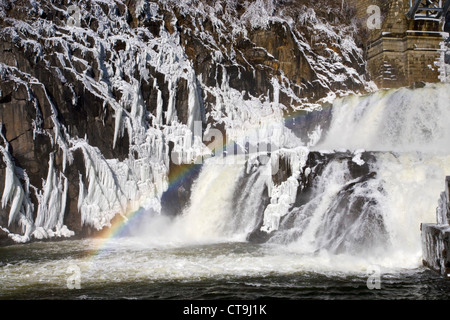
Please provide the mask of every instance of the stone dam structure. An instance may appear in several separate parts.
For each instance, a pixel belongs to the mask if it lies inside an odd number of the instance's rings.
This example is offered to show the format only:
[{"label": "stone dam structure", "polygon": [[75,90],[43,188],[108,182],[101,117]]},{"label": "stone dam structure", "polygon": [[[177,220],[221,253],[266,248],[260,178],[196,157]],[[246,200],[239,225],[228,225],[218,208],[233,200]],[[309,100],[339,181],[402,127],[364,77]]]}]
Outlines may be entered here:
[{"label": "stone dam structure", "polygon": [[[366,57],[368,64],[368,70],[372,79],[379,88],[395,88],[413,85],[422,82],[439,82],[447,76],[446,71],[437,65],[447,48],[442,44],[445,37],[444,27],[445,15],[442,10],[448,10],[448,1],[424,1],[402,0],[389,1],[375,0],[352,0],[356,8],[357,15],[367,27]],[[417,1],[418,9],[412,16],[408,14]]]}]

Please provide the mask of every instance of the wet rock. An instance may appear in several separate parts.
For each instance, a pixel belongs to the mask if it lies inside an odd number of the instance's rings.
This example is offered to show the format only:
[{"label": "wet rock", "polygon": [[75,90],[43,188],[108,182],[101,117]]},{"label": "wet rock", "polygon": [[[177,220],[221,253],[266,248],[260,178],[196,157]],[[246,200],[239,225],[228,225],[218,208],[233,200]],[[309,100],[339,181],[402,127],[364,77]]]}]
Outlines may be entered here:
[{"label": "wet rock", "polygon": [[[203,164],[177,164],[171,160],[170,163],[170,167],[168,179],[169,185],[167,190],[162,194],[161,201],[161,214],[171,217],[174,217],[182,214],[184,209],[189,205],[192,189],[194,183],[200,173]],[[171,154],[173,149],[173,143],[169,143],[169,154]]]},{"label": "wet rock", "polygon": [[421,223],[422,247],[422,259],[423,265],[433,270],[446,277],[450,275],[450,257],[448,253],[450,249],[450,230],[448,225],[429,224]]},{"label": "wet rock", "polygon": [[[310,152],[299,179],[299,186],[295,201],[287,214],[281,218],[278,230],[268,233],[261,230],[262,222],[249,235],[247,240],[258,243],[272,241],[292,242],[301,237],[303,230],[300,226],[303,222],[305,227],[317,209],[315,204],[326,192],[326,184],[322,191],[319,186],[321,179],[328,179],[323,175],[330,170],[330,166],[335,166],[335,170],[341,170],[348,173],[342,174],[341,188],[331,195],[332,199],[322,218],[321,225],[317,233],[316,245],[318,250],[323,248],[335,253],[356,253],[360,250],[364,250],[374,245],[387,244],[387,234],[382,215],[378,207],[377,199],[367,192],[367,196],[356,196],[363,190],[371,188],[368,183],[376,177],[376,173],[371,170],[371,165],[376,162],[376,154],[369,152],[361,152],[361,159],[364,163],[354,163],[355,154],[348,152],[334,152],[330,153]],[[274,181],[284,181],[292,174],[288,172],[289,166],[283,165],[285,159],[281,159],[279,171]],[[359,231],[349,233],[351,229]],[[335,226],[339,220],[339,227]]]},{"label": "wet rock", "polygon": [[[31,186],[30,199],[34,206],[33,220],[35,219],[39,202],[36,193],[42,192],[43,180],[47,177],[50,154],[54,155],[55,172],[69,179],[64,224],[78,236],[91,236],[99,233],[93,227],[82,223],[78,206],[80,182],[88,186],[83,156],[79,150],[72,152],[73,161],[66,163],[61,145],[72,139],[84,139],[89,145],[98,149],[104,160],[126,161],[137,154],[128,128],[135,126],[129,116],[133,111],[121,84],[136,83],[144,108],[142,118],[142,130],[159,126],[155,124],[158,102],[161,102],[161,126],[170,125],[170,119],[166,118],[172,92],[175,100],[174,118],[180,125],[189,122],[189,84],[183,76],[173,84],[175,93],[169,85],[169,71],[144,62],[138,67],[135,63],[132,70],[121,70],[114,61],[129,61],[136,57],[126,55],[132,49],[119,35],[142,28],[132,40],[146,43],[167,33],[178,39],[179,46],[193,68],[204,127],[218,128],[226,136],[226,125],[212,116],[217,101],[212,92],[225,83],[242,94],[244,99],[274,100],[275,94],[273,80],[277,80],[286,89],[280,92],[280,100],[286,113],[300,101],[315,102],[326,96],[330,90],[342,88],[342,83],[333,81],[331,76],[322,74],[310,62],[317,58],[315,53],[302,47],[299,40],[309,42],[310,35],[301,36],[304,25],[291,25],[274,19],[264,28],[245,25],[245,32],[236,32],[226,19],[231,16],[237,22],[245,12],[247,4],[229,2],[215,14],[220,23],[201,11],[209,2],[199,5],[198,15],[192,15],[184,8],[171,2],[145,2],[141,8],[135,0],[122,2],[82,1],[84,13],[79,22],[85,33],[72,33],[66,29],[69,14],[65,11],[71,2],[41,1],[37,3],[22,1],[4,1],[0,6],[0,121],[16,167],[26,173]],[[192,184],[200,168],[174,167],[170,165],[169,172],[170,189],[163,195],[163,207],[167,209],[169,215],[179,213],[188,201]],[[303,133],[311,129],[311,122],[321,122],[326,117],[311,114],[308,119],[294,126]],[[181,183],[172,182],[178,169],[193,172]],[[289,174],[288,164],[280,163],[283,169],[273,180],[280,183]],[[0,226],[6,227],[9,206],[0,210]],[[357,88],[364,91],[364,85],[359,77],[348,80]],[[7,229],[22,235],[22,227],[16,223]],[[361,63],[356,59],[346,63],[360,69]],[[116,113],[112,105],[124,107],[123,115]],[[116,131],[116,115],[125,119]],[[4,169],[0,174],[0,189],[4,190]],[[113,39],[109,48],[101,43],[108,38]],[[119,133],[114,147],[115,131]],[[163,154],[168,151],[164,145]]]}]

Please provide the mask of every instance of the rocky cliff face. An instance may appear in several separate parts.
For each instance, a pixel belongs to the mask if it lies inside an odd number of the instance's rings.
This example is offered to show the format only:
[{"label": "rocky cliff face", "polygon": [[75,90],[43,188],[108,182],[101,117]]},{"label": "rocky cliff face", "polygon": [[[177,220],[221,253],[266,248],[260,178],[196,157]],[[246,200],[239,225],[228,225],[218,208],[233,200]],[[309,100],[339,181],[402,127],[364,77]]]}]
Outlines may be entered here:
[{"label": "rocky cliff face", "polygon": [[163,193],[171,183],[174,167],[188,164],[211,151],[202,135],[217,129],[227,138],[244,137],[256,125],[265,129],[257,134],[259,141],[276,137],[281,145],[289,144],[291,131],[282,125],[285,116],[295,111],[314,108],[340,94],[370,90],[370,84],[365,77],[365,64],[362,51],[357,44],[357,23],[351,19],[351,8],[341,11],[341,3],[293,1],[171,1],[82,0],[77,2],[65,0],[1,0],[0,5],[0,109],[1,134],[0,189],[3,193],[0,213],[0,238],[3,243],[62,237],[89,236],[111,225],[113,219],[126,219],[127,213],[140,208],[158,207]]},{"label": "rocky cliff face", "polygon": [[[334,174],[338,174],[341,181],[339,187],[335,187],[335,193],[331,196],[332,200],[326,204],[321,227],[317,230],[314,236],[316,240],[316,250],[326,249],[336,253],[360,252],[374,244],[385,244],[386,227],[381,212],[377,210],[378,202],[377,198],[372,192],[368,192],[370,183],[375,183],[376,173],[373,169],[376,162],[376,153],[367,152],[353,153],[347,151],[330,153],[314,152],[307,152],[298,175],[295,175],[291,167],[292,159],[292,154],[283,155],[278,158],[279,163],[277,175],[272,176],[274,188],[278,188],[289,181],[291,177],[297,177],[297,183],[292,194],[292,200],[282,216],[278,217],[277,226],[268,231],[264,230],[264,219],[268,212],[269,205],[260,220],[260,224],[248,236],[249,241],[256,242],[291,243],[301,238],[305,241],[308,226],[321,209],[321,201],[330,196],[326,188],[334,183]],[[382,187],[378,186],[378,192],[383,193]],[[286,189],[280,194],[287,194]]]},{"label": "rocky cliff face", "polygon": [[449,240],[450,232],[449,224],[450,218],[450,178],[448,175],[445,180],[445,190],[441,192],[436,211],[436,223],[422,223],[420,227],[421,231],[423,264],[429,268],[443,275],[448,277],[450,273],[450,257],[449,252],[450,238]]}]

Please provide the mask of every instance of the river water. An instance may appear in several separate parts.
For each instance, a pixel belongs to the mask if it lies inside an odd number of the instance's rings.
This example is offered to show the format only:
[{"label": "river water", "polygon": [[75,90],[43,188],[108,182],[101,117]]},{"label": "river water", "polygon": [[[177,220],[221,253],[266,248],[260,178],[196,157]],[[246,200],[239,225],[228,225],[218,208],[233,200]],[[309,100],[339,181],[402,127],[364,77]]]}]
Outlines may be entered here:
[{"label": "river water", "polygon": [[[230,242],[203,244],[155,246],[148,246],[133,238],[109,240],[107,244],[103,240],[97,239],[34,243],[0,248],[1,263],[0,268],[0,299],[170,299],[183,300],[190,299],[391,299],[448,299],[450,290],[450,282],[419,265],[410,269],[379,268],[379,273],[370,271],[368,266],[349,261],[347,257],[321,255],[315,256],[305,256],[282,250],[279,246],[257,245],[244,242]],[[379,283],[378,289],[370,280],[378,277]],[[348,267],[352,263],[352,270],[342,271],[344,267]]]},{"label": "river water", "polygon": [[[448,85],[436,85],[417,90],[402,89],[376,93],[365,97],[350,97],[335,102],[327,134],[313,149],[330,153],[343,149],[355,152],[354,165],[361,165],[361,149],[371,152],[375,160],[368,168],[376,174],[366,181],[349,179],[348,162],[337,158],[326,165],[312,190],[310,201],[293,208],[290,227],[282,229],[281,220],[295,200],[299,186],[297,178],[308,153],[303,149],[283,151],[291,164],[292,175],[283,186],[270,186],[271,175],[264,175],[271,165],[261,166],[249,175],[245,162],[227,166],[212,159],[204,163],[198,178],[193,186],[189,206],[174,219],[161,214],[136,221],[125,234],[102,239],[69,240],[53,242],[37,242],[0,248],[0,299],[276,299],[448,299],[450,291],[450,282],[422,266],[420,223],[436,223],[435,213],[440,193],[444,190],[445,175],[450,175],[450,127],[447,122],[450,117]],[[263,229],[279,232],[264,244],[247,242],[246,237],[257,225],[262,213],[264,220]],[[262,208],[262,195],[268,185],[270,190],[270,210]]]}]

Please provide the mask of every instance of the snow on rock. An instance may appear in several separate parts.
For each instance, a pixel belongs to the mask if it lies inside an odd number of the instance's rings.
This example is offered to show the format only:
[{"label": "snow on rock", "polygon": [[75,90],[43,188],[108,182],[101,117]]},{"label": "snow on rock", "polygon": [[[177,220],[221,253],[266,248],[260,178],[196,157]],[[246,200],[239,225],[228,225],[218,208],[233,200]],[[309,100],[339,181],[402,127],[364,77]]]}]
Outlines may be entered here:
[{"label": "snow on rock", "polygon": [[287,180],[278,185],[274,185],[270,177],[269,182],[269,187],[270,203],[266,208],[264,212],[263,224],[260,230],[269,233],[278,229],[281,218],[286,215],[296,200],[297,192],[298,188],[301,187],[299,181],[302,174],[302,169],[306,164],[307,159],[309,152],[308,148],[304,147],[300,147],[293,149],[281,149],[271,155],[272,169],[272,174],[275,174],[278,169],[279,159],[281,158],[287,160],[292,174]]},{"label": "snow on rock", "polygon": [[272,0],[257,0],[250,3],[241,17],[243,21],[249,22],[252,28],[266,28],[269,23],[274,17],[273,15],[275,10],[275,6]]},{"label": "snow on rock", "polygon": [[[30,235],[34,226],[32,220],[33,206],[29,198],[29,181],[25,172],[21,171],[15,166],[8,148],[8,144],[5,138],[1,132],[2,125],[0,122],[0,134],[5,144],[5,147],[0,146],[0,151],[3,157],[3,161],[6,165],[5,184],[2,197],[2,208],[5,209],[9,205],[10,209],[9,210],[8,227],[17,220],[22,227],[23,235],[11,233],[9,231],[6,227],[2,227],[2,230],[6,232],[10,238],[17,242],[26,242],[30,239]],[[22,185],[20,178],[22,178],[25,182],[25,186]]]},{"label": "snow on rock", "polygon": [[354,157],[352,159],[353,162],[360,166],[364,165],[365,163],[365,161],[361,159],[362,153],[366,152],[365,151],[364,149],[359,149],[354,152]]},{"label": "snow on rock", "polygon": [[[437,60],[435,64],[437,65],[439,72],[439,79],[441,82],[450,83],[450,40],[449,42],[450,37],[447,37],[447,41],[442,41],[440,45],[440,55],[438,60]],[[447,35],[448,36],[448,32]]]},{"label": "snow on rock", "polygon": [[[220,125],[225,133],[227,152],[234,152],[235,145],[249,153],[270,152],[273,159],[281,156],[290,160],[292,176],[278,186],[271,186],[271,203],[265,212],[263,229],[269,232],[278,228],[279,218],[286,214],[295,199],[301,165],[306,160],[307,150],[297,146],[313,146],[321,137],[321,127],[310,134],[309,141],[302,141],[284,125],[284,118],[289,110],[314,108],[317,104],[309,102],[306,88],[323,88],[322,101],[332,101],[336,96],[370,86],[361,72],[352,67],[355,61],[361,62],[362,52],[353,40],[354,26],[342,28],[330,24],[312,8],[300,7],[293,13],[273,0],[258,0],[242,3],[242,9],[235,1],[217,1],[169,0],[159,1],[84,0],[68,4],[76,6],[76,12],[69,12],[68,6],[54,1],[26,2],[0,1],[0,18],[3,24],[0,33],[2,43],[14,43],[10,51],[26,56],[26,68],[10,62],[15,59],[0,59],[0,78],[26,90],[26,102],[34,108],[32,123],[34,141],[49,141],[47,177],[40,177],[41,185],[30,185],[26,171],[14,165],[14,155],[9,152],[6,139],[0,150],[6,165],[2,208],[10,207],[7,226],[0,227],[16,241],[74,235],[73,226],[64,226],[65,213],[74,211],[67,207],[70,179],[79,176],[77,207],[82,224],[99,230],[110,225],[113,218],[120,214],[125,220],[128,212],[142,208],[158,208],[159,199],[168,186],[168,175],[171,164],[196,163],[211,155],[206,134]],[[250,39],[252,32],[268,29],[278,23],[295,42],[295,48],[306,60],[305,64],[312,68],[310,83],[296,83],[289,79],[273,51],[262,47],[239,47],[241,42],[256,46]],[[317,53],[318,44],[305,35],[305,30],[322,42],[331,41],[334,48]],[[21,235],[9,233],[9,225],[17,222],[23,226],[25,232]],[[265,64],[252,56],[257,48],[272,64]],[[16,7],[29,10],[27,16],[14,15]],[[254,94],[239,88],[250,80]],[[196,52],[191,43],[201,43],[202,52]],[[93,136],[93,128],[110,134]],[[34,207],[29,192],[30,186],[35,191]],[[84,163],[74,163],[77,152]],[[45,20],[46,13],[59,19]],[[89,110],[97,105],[100,100],[101,110]],[[256,83],[257,76],[265,84]]]}]

